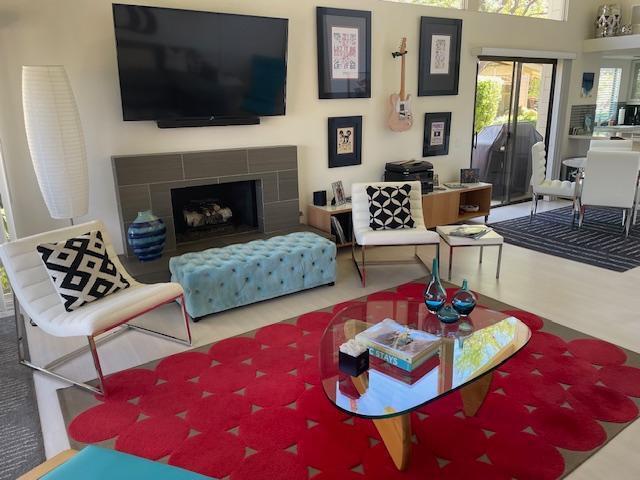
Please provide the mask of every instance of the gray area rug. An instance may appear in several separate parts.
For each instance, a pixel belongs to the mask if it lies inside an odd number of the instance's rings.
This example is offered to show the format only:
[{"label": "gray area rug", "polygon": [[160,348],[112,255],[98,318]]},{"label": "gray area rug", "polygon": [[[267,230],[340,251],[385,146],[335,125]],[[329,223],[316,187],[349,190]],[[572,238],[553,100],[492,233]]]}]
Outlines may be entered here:
[{"label": "gray area rug", "polygon": [[13,316],[0,319],[0,480],[12,480],[45,461],[44,447],[31,370],[18,363],[15,327]]},{"label": "gray area rug", "polygon": [[624,236],[621,211],[612,209],[598,208],[587,208],[584,223],[581,230],[572,225],[572,206],[537,214],[531,222],[528,216],[491,224],[496,231],[503,236],[506,242],[515,245],[551,255],[619,272],[623,272],[640,266],[640,224],[632,228],[629,238]]}]

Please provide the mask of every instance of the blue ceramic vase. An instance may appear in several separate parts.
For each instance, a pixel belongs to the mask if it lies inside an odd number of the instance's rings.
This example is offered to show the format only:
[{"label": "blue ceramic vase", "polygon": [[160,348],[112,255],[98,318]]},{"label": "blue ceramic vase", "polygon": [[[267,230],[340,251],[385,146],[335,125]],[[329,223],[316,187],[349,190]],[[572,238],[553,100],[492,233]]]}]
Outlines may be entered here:
[{"label": "blue ceramic vase", "polygon": [[152,261],[161,257],[165,245],[166,237],[166,227],[163,221],[149,211],[139,212],[137,217],[128,229],[128,242],[137,258],[142,262]]},{"label": "blue ceramic vase", "polygon": [[424,293],[424,300],[428,310],[432,313],[436,313],[445,305],[447,298],[446,290],[444,288],[441,283],[439,275],[438,261],[437,257],[433,259],[431,276],[431,280]]}]

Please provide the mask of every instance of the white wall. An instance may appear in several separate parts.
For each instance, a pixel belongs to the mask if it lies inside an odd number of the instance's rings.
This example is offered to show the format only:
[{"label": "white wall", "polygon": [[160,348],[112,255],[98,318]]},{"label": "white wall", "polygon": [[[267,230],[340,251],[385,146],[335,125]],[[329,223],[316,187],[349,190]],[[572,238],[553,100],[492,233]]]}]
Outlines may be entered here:
[{"label": "white wall", "polygon": [[[66,66],[76,95],[84,127],[90,164],[91,196],[90,218],[103,218],[115,239],[119,239],[117,213],[110,159],[111,155],[255,146],[294,144],[299,146],[301,211],[305,211],[313,190],[330,189],[330,183],[341,178],[348,190],[353,181],[379,180],[385,162],[421,157],[424,112],[452,111],[452,128],[450,155],[431,159],[442,181],[458,178],[459,169],[469,166],[475,83],[475,59],[470,52],[473,47],[499,47],[580,52],[583,40],[592,34],[597,0],[575,0],[571,2],[568,23],[426,7],[373,0],[326,1],[320,5],[373,11],[373,87],[371,99],[335,100],[317,100],[315,8],[318,3],[308,0],[140,0],[136,3],[204,10],[285,17],[290,19],[287,116],[263,119],[262,125],[256,126],[161,130],[152,122],[122,122],[110,0],[3,0],[0,7],[0,138],[4,142],[8,174],[18,235],[24,236],[60,225],[49,218],[37,187],[26,144],[21,110],[20,69],[23,64],[62,64]],[[408,37],[408,93],[416,92],[419,19],[421,15],[456,17],[464,19],[460,92],[458,96],[416,98],[414,104],[416,121],[412,131],[399,134],[390,132],[385,126],[387,97],[399,87],[399,64],[390,56],[404,34]],[[363,162],[361,166],[332,169],[327,168],[327,116],[364,115]],[[570,98],[578,96],[582,70],[579,58],[573,69]]]}]

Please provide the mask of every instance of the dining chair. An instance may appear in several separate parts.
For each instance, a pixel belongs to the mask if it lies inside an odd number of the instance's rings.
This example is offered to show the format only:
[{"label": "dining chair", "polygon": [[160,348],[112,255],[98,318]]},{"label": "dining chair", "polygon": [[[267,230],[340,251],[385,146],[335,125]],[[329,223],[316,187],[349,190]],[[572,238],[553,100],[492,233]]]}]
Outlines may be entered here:
[{"label": "dining chair", "polygon": [[629,235],[633,213],[635,206],[638,184],[638,175],[640,171],[640,152],[601,150],[588,151],[581,194],[578,199],[579,205],[579,228],[583,226],[586,206],[610,207],[622,209],[625,220],[625,235]]},{"label": "dining chair", "polygon": [[[366,265],[413,263],[424,263],[418,255],[418,245],[432,245],[436,247],[436,257],[439,258],[440,240],[439,233],[426,229],[423,213],[422,203],[421,184],[418,180],[413,182],[396,182],[356,183],[352,185],[352,214],[353,228],[352,259],[361,279],[362,286],[366,286]],[[411,215],[415,223],[413,228],[406,228],[391,230],[373,230],[370,225],[370,201],[367,191],[367,187],[401,187],[408,184],[411,188],[409,197]],[[378,246],[401,246],[408,245],[414,246],[414,260],[404,261],[380,261],[367,263],[365,259],[365,251],[367,247]],[[361,248],[361,264],[356,259],[356,246]]]},{"label": "dining chair", "polygon": [[532,145],[532,175],[530,183],[532,191],[532,200],[530,218],[530,222],[537,212],[539,196],[547,195],[562,198],[571,199],[574,203],[575,208],[575,194],[576,186],[575,182],[546,179],[546,156],[545,145],[542,141]]},{"label": "dining chair", "polygon": [[[108,234],[101,221],[90,222],[18,239],[0,246],[0,257],[14,294],[14,308],[17,333],[19,363],[41,372],[106,397],[108,393],[96,345],[121,332],[131,329],[181,343],[187,346],[191,345],[189,317],[184,307],[184,291],[178,283],[142,284],[135,280],[125,269],[119,260]],[[73,311],[67,311],[37,250],[39,244],[64,241],[92,231],[100,231],[109,258],[117,270],[129,283],[129,287],[81,306]],[[45,333],[55,337],[86,337],[88,344],[43,366],[32,362],[27,344],[25,316]],[[186,338],[181,338],[130,323],[134,319],[160,306],[178,301],[181,305],[182,317],[186,332]],[[88,350],[91,354],[97,377],[97,386],[61,375],[56,369]]]},{"label": "dining chair", "polygon": [[606,139],[604,140],[591,140],[589,150],[598,149],[598,150],[619,151],[632,151],[633,147],[633,140],[612,140]]}]

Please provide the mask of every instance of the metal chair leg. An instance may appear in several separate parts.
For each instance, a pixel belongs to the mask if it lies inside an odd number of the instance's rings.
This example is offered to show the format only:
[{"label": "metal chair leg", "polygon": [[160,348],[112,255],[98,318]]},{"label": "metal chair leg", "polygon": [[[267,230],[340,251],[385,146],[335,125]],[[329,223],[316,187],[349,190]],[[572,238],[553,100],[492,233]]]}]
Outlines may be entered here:
[{"label": "metal chair leg", "polygon": [[531,204],[530,217],[530,224],[532,220],[534,215],[534,206],[536,199],[536,195],[534,194],[532,194]]},{"label": "metal chair leg", "polygon": [[361,245],[362,265],[362,273],[361,277],[362,283],[362,287],[366,287],[366,270],[365,249],[365,245]]},{"label": "metal chair leg", "polygon": [[87,337],[93,361],[94,365],[97,375],[97,379],[99,388],[103,393],[104,396],[107,396],[107,392],[106,385],[96,346],[95,341],[93,336],[89,336]]},{"label": "metal chair leg", "polygon": [[499,248],[498,258],[497,262],[497,266],[496,279],[498,279],[500,278],[501,266],[502,257],[503,245],[500,245]]},{"label": "metal chair leg", "polygon": [[485,247],[481,246],[480,247],[479,264],[482,264],[483,262],[483,252],[484,248]]}]

